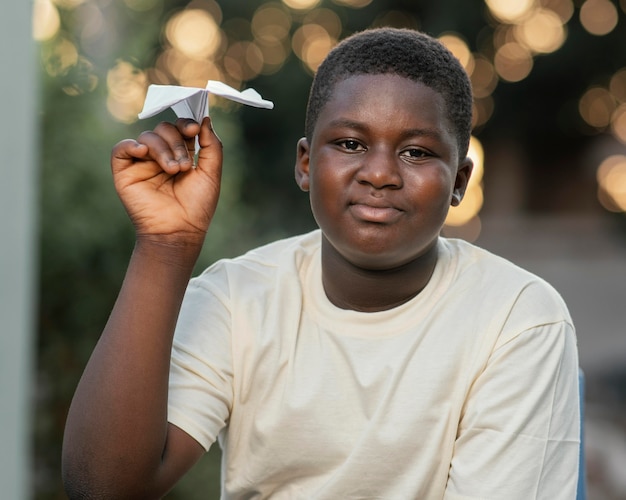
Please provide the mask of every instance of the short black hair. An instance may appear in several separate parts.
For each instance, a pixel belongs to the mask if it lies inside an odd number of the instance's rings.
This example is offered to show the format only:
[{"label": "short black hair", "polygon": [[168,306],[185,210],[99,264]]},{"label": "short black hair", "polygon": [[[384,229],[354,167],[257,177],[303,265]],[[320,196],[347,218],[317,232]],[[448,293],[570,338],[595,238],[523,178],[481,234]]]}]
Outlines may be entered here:
[{"label": "short black hair", "polygon": [[362,74],[395,74],[421,83],[430,87],[442,95],[446,104],[446,113],[456,134],[460,159],[464,158],[468,150],[472,126],[473,98],[469,77],[459,61],[441,42],[427,34],[413,30],[386,27],[366,30],[349,36],[332,49],[317,70],[310,91],[305,120],[305,134],[310,143],[322,107],[330,100],[333,89],[336,84],[352,76]]}]

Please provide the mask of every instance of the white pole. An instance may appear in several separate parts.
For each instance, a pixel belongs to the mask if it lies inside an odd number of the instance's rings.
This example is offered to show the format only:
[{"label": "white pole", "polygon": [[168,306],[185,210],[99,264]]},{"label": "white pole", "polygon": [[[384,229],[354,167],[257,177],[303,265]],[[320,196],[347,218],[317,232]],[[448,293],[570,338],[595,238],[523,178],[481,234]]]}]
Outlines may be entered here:
[{"label": "white pole", "polygon": [[35,122],[36,79],[34,52],[35,45],[32,39],[32,0],[5,3],[0,16],[0,232],[0,484],[2,498],[21,500],[32,497],[31,456],[31,407],[33,379],[34,329],[35,325],[36,235],[35,227],[37,182],[36,163],[38,144]]}]

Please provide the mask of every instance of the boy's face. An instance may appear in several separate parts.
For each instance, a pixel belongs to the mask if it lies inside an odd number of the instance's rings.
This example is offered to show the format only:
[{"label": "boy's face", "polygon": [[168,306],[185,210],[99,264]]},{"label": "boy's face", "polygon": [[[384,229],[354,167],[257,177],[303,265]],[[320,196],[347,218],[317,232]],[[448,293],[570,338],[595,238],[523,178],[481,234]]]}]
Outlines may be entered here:
[{"label": "boy's face", "polygon": [[378,75],[356,75],[336,84],[331,98],[321,110],[310,144],[305,138],[299,141],[295,176],[301,188],[309,192],[313,214],[325,237],[336,251],[353,264],[366,269],[390,269],[407,263],[422,256],[436,241],[454,196],[462,197],[471,173],[472,165],[470,159],[459,159],[456,136],[447,118],[444,99],[439,93],[429,87],[398,75],[382,74]]}]

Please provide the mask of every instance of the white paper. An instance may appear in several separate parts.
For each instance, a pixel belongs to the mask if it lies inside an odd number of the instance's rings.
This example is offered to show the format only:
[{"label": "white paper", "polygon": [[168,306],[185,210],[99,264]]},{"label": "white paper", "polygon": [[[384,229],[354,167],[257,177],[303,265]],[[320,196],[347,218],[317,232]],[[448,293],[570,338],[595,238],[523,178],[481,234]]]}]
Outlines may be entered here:
[{"label": "white paper", "polygon": [[191,118],[200,123],[204,117],[209,115],[209,107],[208,94],[211,93],[250,106],[268,109],[273,109],[273,102],[264,99],[254,89],[249,88],[241,92],[219,81],[209,80],[205,89],[167,85],[149,85],[143,109],[137,116],[141,119],[153,116],[171,107],[179,118]]}]

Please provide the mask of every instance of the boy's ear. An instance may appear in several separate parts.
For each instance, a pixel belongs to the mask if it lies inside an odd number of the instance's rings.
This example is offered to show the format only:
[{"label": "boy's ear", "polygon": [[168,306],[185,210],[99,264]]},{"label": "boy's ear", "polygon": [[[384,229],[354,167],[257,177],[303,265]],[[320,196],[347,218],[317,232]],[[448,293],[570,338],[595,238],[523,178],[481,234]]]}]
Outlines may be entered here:
[{"label": "boy's ear", "polygon": [[302,191],[309,192],[309,176],[310,154],[309,156],[310,147],[307,139],[304,137],[297,142],[297,154],[295,168],[295,178],[298,185]]},{"label": "boy's ear", "polygon": [[457,170],[454,187],[452,195],[451,204],[453,206],[458,206],[463,198],[469,182],[473,168],[473,161],[468,157],[460,162]]}]

